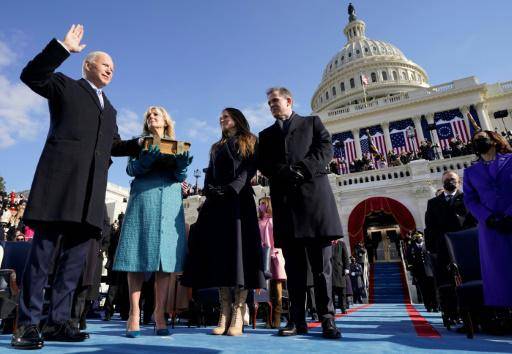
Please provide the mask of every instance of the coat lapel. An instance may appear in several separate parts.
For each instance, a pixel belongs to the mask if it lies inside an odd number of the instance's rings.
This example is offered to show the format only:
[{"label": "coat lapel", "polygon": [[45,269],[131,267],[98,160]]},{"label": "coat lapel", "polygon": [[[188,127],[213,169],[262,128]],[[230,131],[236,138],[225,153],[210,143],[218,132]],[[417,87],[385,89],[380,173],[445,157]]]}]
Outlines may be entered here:
[{"label": "coat lapel", "polygon": [[87,91],[91,98],[99,109],[101,111],[102,109],[97,93],[96,93],[88,82],[84,79],[79,79],[81,80],[78,80],[79,85],[86,91]]}]

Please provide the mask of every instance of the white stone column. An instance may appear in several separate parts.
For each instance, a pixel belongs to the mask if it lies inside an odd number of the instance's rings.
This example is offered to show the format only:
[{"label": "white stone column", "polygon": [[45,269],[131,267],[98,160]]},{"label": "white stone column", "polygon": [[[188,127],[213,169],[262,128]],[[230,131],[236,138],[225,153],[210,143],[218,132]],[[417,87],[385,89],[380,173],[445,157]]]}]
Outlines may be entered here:
[{"label": "white stone column", "polygon": [[424,140],[425,140],[422,128],[421,121],[421,116],[414,116],[412,119],[415,127],[417,136],[420,143]]},{"label": "white stone column", "polygon": [[466,131],[467,135],[471,141],[471,137],[470,133],[471,129],[470,128],[470,124],[471,124],[469,120],[468,115],[470,113],[469,108],[468,106],[461,106],[463,107],[459,107],[459,109],[461,112],[463,116],[464,122],[466,127]]},{"label": "white stone column", "polygon": [[391,141],[389,127],[389,122],[385,122],[381,124],[383,131],[386,147],[386,148],[388,152],[393,151],[392,143]]},{"label": "white stone column", "polygon": [[[435,130],[429,130],[431,135],[432,141],[432,143],[438,145],[439,147],[435,149],[436,154],[439,158],[440,159],[444,159],[443,155],[442,154],[442,150],[440,146],[440,142],[437,133],[437,129]],[[428,113],[425,115],[428,124],[434,124],[434,113]]]},{"label": "white stone column", "polygon": [[359,129],[352,129],[352,133],[354,138],[354,142],[356,151],[356,157],[357,159],[361,159],[362,157],[362,151],[360,143],[360,138]]},{"label": "white stone column", "polygon": [[477,112],[480,125],[483,130],[487,130],[494,131],[494,127],[490,120],[487,110],[487,105],[483,102],[479,102],[481,103],[477,103],[475,107]]}]

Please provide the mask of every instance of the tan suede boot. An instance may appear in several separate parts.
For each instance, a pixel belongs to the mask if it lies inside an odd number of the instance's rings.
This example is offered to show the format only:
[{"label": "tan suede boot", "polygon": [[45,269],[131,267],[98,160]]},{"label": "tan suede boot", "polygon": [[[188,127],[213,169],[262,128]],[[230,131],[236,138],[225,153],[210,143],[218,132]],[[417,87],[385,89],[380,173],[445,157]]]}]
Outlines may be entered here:
[{"label": "tan suede boot", "polygon": [[226,287],[220,287],[219,290],[219,296],[221,308],[220,310],[218,326],[212,329],[211,334],[216,335],[221,335],[226,334],[230,324],[231,313],[232,307],[232,298],[230,289]]},{"label": "tan suede boot", "polygon": [[273,309],[272,318],[272,328],[280,328],[281,323],[282,303],[282,288],[283,282],[281,281],[276,281],[275,285],[274,283],[275,289],[275,296],[272,300]]},{"label": "tan suede boot", "polygon": [[232,315],[229,328],[227,332],[227,336],[238,336],[242,334],[243,330],[243,324],[242,307],[245,306],[245,302],[247,297],[248,291],[247,289],[240,289],[236,288],[235,291],[235,298],[232,311]]}]

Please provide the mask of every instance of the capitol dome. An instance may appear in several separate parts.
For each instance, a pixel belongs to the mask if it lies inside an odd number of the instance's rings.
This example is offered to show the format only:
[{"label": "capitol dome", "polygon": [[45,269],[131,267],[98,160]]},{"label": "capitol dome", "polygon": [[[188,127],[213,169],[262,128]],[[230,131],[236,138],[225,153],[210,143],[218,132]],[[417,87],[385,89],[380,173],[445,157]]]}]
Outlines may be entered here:
[{"label": "capitol dome", "polygon": [[[371,101],[382,97],[389,97],[424,87],[429,87],[427,74],[424,69],[407,58],[398,48],[391,44],[383,41],[366,38],[365,32],[366,26],[365,22],[356,18],[353,6],[349,4],[349,22],[344,29],[344,33],[347,38],[347,42],[342,49],[327,64],[323,73],[321,82],[313,95],[311,103],[312,110],[317,113],[334,110],[352,104],[358,104]],[[361,77],[367,79],[368,84],[363,86]]]}]

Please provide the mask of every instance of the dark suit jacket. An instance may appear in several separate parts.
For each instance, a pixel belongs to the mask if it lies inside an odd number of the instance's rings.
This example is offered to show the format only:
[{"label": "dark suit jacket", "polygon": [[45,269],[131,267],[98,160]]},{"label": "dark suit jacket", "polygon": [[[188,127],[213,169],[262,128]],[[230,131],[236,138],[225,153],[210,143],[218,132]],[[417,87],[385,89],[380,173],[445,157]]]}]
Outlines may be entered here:
[{"label": "dark suit jacket", "polygon": [[458,190],[451,202],[447,202],[444,193],[429,200],[427,206],[425,217],[426,228],[425,229],[425,242],[427,250],[432,254],[437,274],[436,277],[441,285],[448,280],[448,272],[446,269],[449,259],[444,236],[447,232],[453,232],[458,231],[476,226],[476,220],[469,212],[465,206],[463,198],[464,194]]},{"label": "dark suit jacket", "polygon": [[[288,131],[285,135],[277,122],[259,133],[258,168],[269,180],[273,212],[275,245],[282,245],[283,240],[296,238],[301,239],[339,239],[342,235],[342,229],[333,193],[327,176],[329,163],[334,155],[330,135],[323,125],[319,117],[315,116],[303,117],[293,113]],[[307,168],[307,178],[303,183],[295,187],[281,177],[280,171],[288,166],[300,162]]]},{"label": "dark suit jacket", "polygon": [[445,249],[444,234],[448,232],[453,232],[473,227],[476,225],[476,221],[466,208],[464,203],[463,196],[464,195],[461,191],[457,191],[455,195],[451,201],[447,203],[444,193],[429,200],[427,206],[426,215],[425,213],[426,229],[425,242],[428,250],[432,253],[439,253],[439,249]]},{"label": "dark suit jacket", "polygon": [[48,100],[50,113],[50,125],[44,148],[38,163],[31,189],[24,217],[29,224],[54,223],[78,224],[99,232],[102,226],[108,167],[111,163],[110,156],[134,155],[138,153],[139,148],[136,140],[121,141],[116,122],[116,111],[104,95],[104,109],[101,108],[97,94],[85,79],[75,80],[54,71],[70,54],[55,39],[23,69],[20,79],[34,91]]}]

